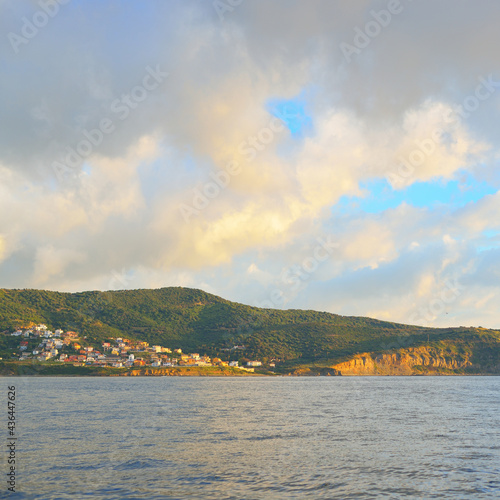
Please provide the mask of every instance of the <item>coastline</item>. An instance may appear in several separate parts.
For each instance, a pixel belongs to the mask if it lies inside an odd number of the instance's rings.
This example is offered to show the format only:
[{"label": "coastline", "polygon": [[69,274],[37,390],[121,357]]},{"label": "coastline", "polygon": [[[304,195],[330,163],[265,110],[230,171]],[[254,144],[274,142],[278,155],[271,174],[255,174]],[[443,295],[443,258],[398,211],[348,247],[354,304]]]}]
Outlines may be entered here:
[{"label": "coastline", "polygon": [[371,377],[386,377],[459,376],[500,376],[499,372],[486,370],[462,369],[452,370],[444,368],[430,368],[424,371],[414,372],[397,371],[393,372],[377,373],[350,372],[344,373],[333,368],[313,367],[292,368],[283,372],[272,372],[265,370],[251,372],[231,367],[191,367],[187,366],[154,368],[150,367],[134,368],[120,368],[66,365],[58,364],[48,364],[9,362],[0,362],[0,377],[143,377],[240,377],[335,377],[339,376],[348,377],[366,376]]},{"label": "coastline", "polygon": [[220,367],[216,366],[206,367],[192,367],[188,366],[172,367],[164,367],[154,368],[150,367],[134,368],[122,368],[81,366],[57,364],[24,363],[14,362],[0,362],[0,377],[31,376],[76,376],[107,377],[168,376],[198,376],[202,377],[213,376],[219,377],[236,376],[240,377],[263,376],[274,376],[272,372],[257,373],[230,367]]}]

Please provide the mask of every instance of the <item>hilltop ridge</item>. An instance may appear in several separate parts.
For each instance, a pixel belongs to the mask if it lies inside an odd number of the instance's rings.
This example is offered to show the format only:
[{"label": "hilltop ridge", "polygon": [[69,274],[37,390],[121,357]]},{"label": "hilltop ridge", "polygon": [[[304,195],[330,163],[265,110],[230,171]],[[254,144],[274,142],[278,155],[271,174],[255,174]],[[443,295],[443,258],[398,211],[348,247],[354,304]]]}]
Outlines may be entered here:
[{"label": "hilltop ridge", "polygon": [[[71,293],[26,289],[20,290],[0,289],[0,331],[8,332],[37,323],[46,323],[49,327],[79,331],[90,345],[101,343],[111,337],[124,337],[222,356],[236,346],[242,346],[241,357],[261,359],[265,362],[276,361],[276,371],[292,371],[297,367],[306,367],[319,370],[352,360],[362,353],[373,353],[372,359],[383,353],[398,353],[406,349],[424,347],[439,356],[470,360],[468,367],[457,364],[456,370],[495,373],[500,366],[500,335],[499,331],[468,327],[450,328],[427,328],[383,321],[362,317],[351,317],[309,310],[285,310],[263,309],[233,302],[201,290],[180,287],[111,291],[104,292],[96,291]],[[8,358],[7,334],[0,337],[0,356]]]}]

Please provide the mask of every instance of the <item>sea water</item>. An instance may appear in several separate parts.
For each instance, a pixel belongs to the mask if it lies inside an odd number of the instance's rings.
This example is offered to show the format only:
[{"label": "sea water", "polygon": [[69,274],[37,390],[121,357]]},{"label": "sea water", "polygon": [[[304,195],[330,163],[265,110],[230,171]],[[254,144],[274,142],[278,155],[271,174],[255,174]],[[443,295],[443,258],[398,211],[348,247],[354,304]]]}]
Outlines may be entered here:
[{"label": "sea water", "polygon": [[[414,498],[479,499],[500,498],[500,377],[265,377],[259,378],[149,377],[137,378],[41,377],[3,378],[6,398],[8,384],[16,387],[17,474],[15,495],[7,491],[7,476],[0,488],[1,497],[50,500],[55,499],[388,499]],[[3,441],[8,439],[6,422]],[[7,403],[4,410],[7,423]]]}]

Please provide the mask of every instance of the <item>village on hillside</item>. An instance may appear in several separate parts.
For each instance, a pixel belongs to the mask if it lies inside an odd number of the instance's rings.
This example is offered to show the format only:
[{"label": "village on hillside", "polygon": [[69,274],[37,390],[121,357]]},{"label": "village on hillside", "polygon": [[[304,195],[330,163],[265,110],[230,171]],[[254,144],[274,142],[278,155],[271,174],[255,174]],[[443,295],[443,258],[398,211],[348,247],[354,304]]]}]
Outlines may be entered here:
[{"label": "village on hillside", "polygon": [[[87,365],[118,368],[127,367],[140,367],[144,366],[159,367],[187,366],[200,367],[218,366],[223,367],[232,367],[247,371],[253,372],[256,367],[262,367],[262,362],[257,360],[245,362],[245,366],[240,366],[238,361],[224,361],[216,357],[211,358],[197,353],[183,353],[181,348],[172,349],[158,345],[149,346],[149,342],[135,341],[124,338],[109,338],[99,349],[91,346],[84,346],[86,337],[82,338],[77,332],[58,329],[51,331],[45,324],[40,324],[31,327],[18,329],[9,335],[20,338],[19,349],[19,360],[36,360],[41,362],[54,361],[64,363],[70,363],[76,366],[82,366]],[[275,363],[270,363],[269,367],[274,368]],[[235,345],[233,349],[243,348]]]}]

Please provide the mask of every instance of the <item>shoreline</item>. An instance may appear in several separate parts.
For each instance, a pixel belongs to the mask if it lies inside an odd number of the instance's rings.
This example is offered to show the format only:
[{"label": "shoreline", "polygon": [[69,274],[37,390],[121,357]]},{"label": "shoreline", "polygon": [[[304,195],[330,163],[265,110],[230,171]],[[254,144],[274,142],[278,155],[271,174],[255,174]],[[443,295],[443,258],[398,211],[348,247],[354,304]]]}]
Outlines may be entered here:
[{"label": "shoreline", "polygon": [[15,362],[0,362],[0,377],[5,377],[28,376],[32,377],[49,376],[74,376],[97,377],[127,377],[150,376],[162,377],[175,376],[199,376],[203,377],[212,376],[224,377],[231,376],[243,377],[260,376],[275,376],[270,372],[256,373],[232,367],[220,367],[216,366],[204,367],[161,367],[121,368],[90,366],[81,366],[57,364],[19,363]]},{"label": "shoreline", "polygon": [[262,370],[251,372],[232,367],[165,367],[119,368],[50,364],[46,365],[33,363],[25,364],[13,362],[0,362],[0,377],[407,377],[452,376],[456,377],[465,376],[500,376],[498,372],[486,371],[482,372],[472,371],[468,373],[462,370],[458,371],[430,369],[424,372],[404,373],[342,373],[336,370],[330,369],[313,368],[308,370],[291,368],[288,372],[273,372]]}]

